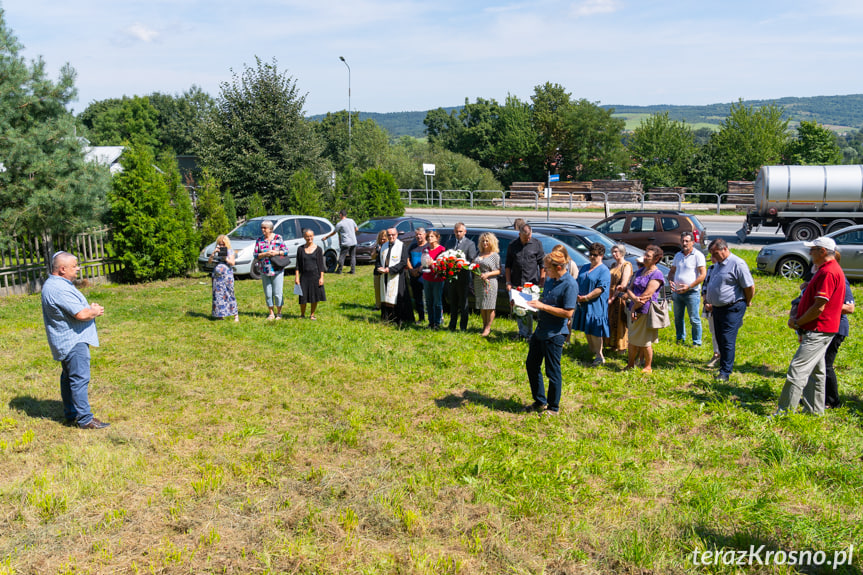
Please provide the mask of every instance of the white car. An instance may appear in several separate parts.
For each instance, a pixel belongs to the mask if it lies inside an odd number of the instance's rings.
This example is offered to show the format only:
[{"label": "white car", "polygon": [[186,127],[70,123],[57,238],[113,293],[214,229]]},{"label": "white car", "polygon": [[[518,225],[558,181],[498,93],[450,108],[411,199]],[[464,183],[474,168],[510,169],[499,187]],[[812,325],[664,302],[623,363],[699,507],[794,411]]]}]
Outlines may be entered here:
[{"label": "white car", "polygon": [[[254,244],[261,235],[261,222],[267,220],[273,223],[275,233],[281,236],[288,250],[290,262],[287,268],[293,270],[296,266],[296,254],[299,247],[305,244],[302,235],[302,229],[310,228],[315,234],[314,242],[323,249],[327,272],[333,272],[337,265],[339,246],[337,234],[326,240],[322,239],[334,230],[333,224],[325,218],[297,215],[274,215],[250,219],[227,234],[230,240],[232,248],[236,253],[235,275],[248,275],[254,279],[259,279],[261,274],[260,264],[254,257]],[[199,268],[203,271],[211,272],[214,265],[207,260],[215,248],[215,242],[206,246],[201,252],[198,260]]]}]

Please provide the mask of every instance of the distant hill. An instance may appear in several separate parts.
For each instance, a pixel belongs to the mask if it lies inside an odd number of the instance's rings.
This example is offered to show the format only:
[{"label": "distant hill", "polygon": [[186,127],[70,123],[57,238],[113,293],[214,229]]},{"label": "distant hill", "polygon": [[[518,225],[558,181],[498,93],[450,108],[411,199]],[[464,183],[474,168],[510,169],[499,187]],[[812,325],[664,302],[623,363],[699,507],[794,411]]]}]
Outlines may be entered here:
[{"label": "distant hill", "polygon": [[[789,97],[773,100],[744,100],[744,105],[756,107],[772,103],[785,108],[787,116],[792,126],[803,120],[810,121],[814,120],[840,133],[863,128],[863,94],[841,96]],[[668,111],[670,118],[685,121],[695,127],[709,126],[713,127],[719,124],[730,112],[731,102],[701,106],[659,105],[648,106],[602,105],[603,108],[613,108],[615,116],[627,119],[627,129],[632,129],[637,126],[641,118],[655,113]],[[376,113],[358,112],[361,119],[371,118],[395,138],[405,135],[420,138],[425,136],[423,121],[428,111],[412,111],[410,112]],[[443,108],[447,111],[460,110],[461,106]],[[323,115],[309,117],[312,120],[320,120]]]}]

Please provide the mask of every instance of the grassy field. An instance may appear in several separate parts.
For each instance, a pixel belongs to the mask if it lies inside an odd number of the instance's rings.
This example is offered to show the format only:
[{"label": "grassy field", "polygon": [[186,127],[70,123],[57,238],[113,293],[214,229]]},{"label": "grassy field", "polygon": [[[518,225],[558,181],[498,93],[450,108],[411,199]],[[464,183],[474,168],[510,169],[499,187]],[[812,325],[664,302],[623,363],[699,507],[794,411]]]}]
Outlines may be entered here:
[{"label": "grassy field", "polygon": [[513,342],[514,320],[499,317],[489,341],[479,338],[480,318],[472,316],[469,333],[432,332],[416,326],[400,330],[380,324],[372,307],[371,269],[366,266],[355,276],[327,276],[328,301],[320,306],[317,321],[300,320],[294,297],[282,322],[267,322],[259,282],[238,281],[241,323],[209,320],[210,281],[203,276],[144,285],[88,288],[88,298],[107,307],[98,325],[102,347],[94,350],[90,395],[96,416],[112,423],[107,431],[87,432],[64,426],[58,387],[59,367],[49,356],[37,296],[0,298],[0,574],[157,573],[768,573],[821,572],[811,567],[693,565],[693,552],[758,549],[834,553],[855,545],[854,564],[829,573],[859,573],[863,526],[863,444],[859,320],[852,316],[852,333],[836,361],[845,406],[818,418],[795,415],[770,421],[796,341],[783,319],[797,285],[777,278],[756,276],[757,293],[738,340],[737,370],[730,383],[715,383],[705,365],[711,350],[674,346],[673,327],[663,331],[653,375],[620,371],[625,362],[614,356],[605,368],[591,369],[583,336],[565,349],[561,417],[550,419],[520,412],[531,398],[524,370],[525,344]]}]

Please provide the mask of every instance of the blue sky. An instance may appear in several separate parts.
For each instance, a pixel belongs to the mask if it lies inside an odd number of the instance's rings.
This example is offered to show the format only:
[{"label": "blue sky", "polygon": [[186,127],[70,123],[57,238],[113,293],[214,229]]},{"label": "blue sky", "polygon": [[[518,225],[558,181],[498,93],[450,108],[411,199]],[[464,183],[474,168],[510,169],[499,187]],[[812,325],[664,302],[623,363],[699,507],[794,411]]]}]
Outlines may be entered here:
[{"label": "blue sky", "polygon": [[155,92],[180,93],[195,84],[217,97],[220,85],[257,56],[268,62],[274,58],[306,95],[306,112],[313,115],[347,108],[348,70],[338,58],[343,55],[351,67],[351,109],[372,112],[410,111],[457,105],[481,97],[504,101],[508,93],[527,100],[536,85],[549,81],[563,85],[575,97],[605,104],[707,104],[748,99],[863,93],[863,1],[859,0],[700,0],[537,0],[493,3],[468,0],[337,0],[321,2],[290,0],[201,1],[197,0],[74,0],[0,0],[7,22],[25,48],[26,57],[43,56],[53,75],[67,61],[78,71],[79,101],[73,106],[77,114],[94,100]]}]

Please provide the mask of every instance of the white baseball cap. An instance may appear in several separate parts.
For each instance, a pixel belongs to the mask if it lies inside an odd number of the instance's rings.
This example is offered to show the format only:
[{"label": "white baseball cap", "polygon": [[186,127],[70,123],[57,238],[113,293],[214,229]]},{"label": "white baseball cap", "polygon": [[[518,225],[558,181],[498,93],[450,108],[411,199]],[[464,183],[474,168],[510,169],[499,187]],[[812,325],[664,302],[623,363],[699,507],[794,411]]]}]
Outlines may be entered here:
[{"label": "white baseball cap", "polygon": [[829,251],[836,251],[836,245],[835,241],[831,238],[823,236],[818,238],[811,242],[804,242],[804,246],[809,248],[814,247],[819,247],[827,249]]}]

